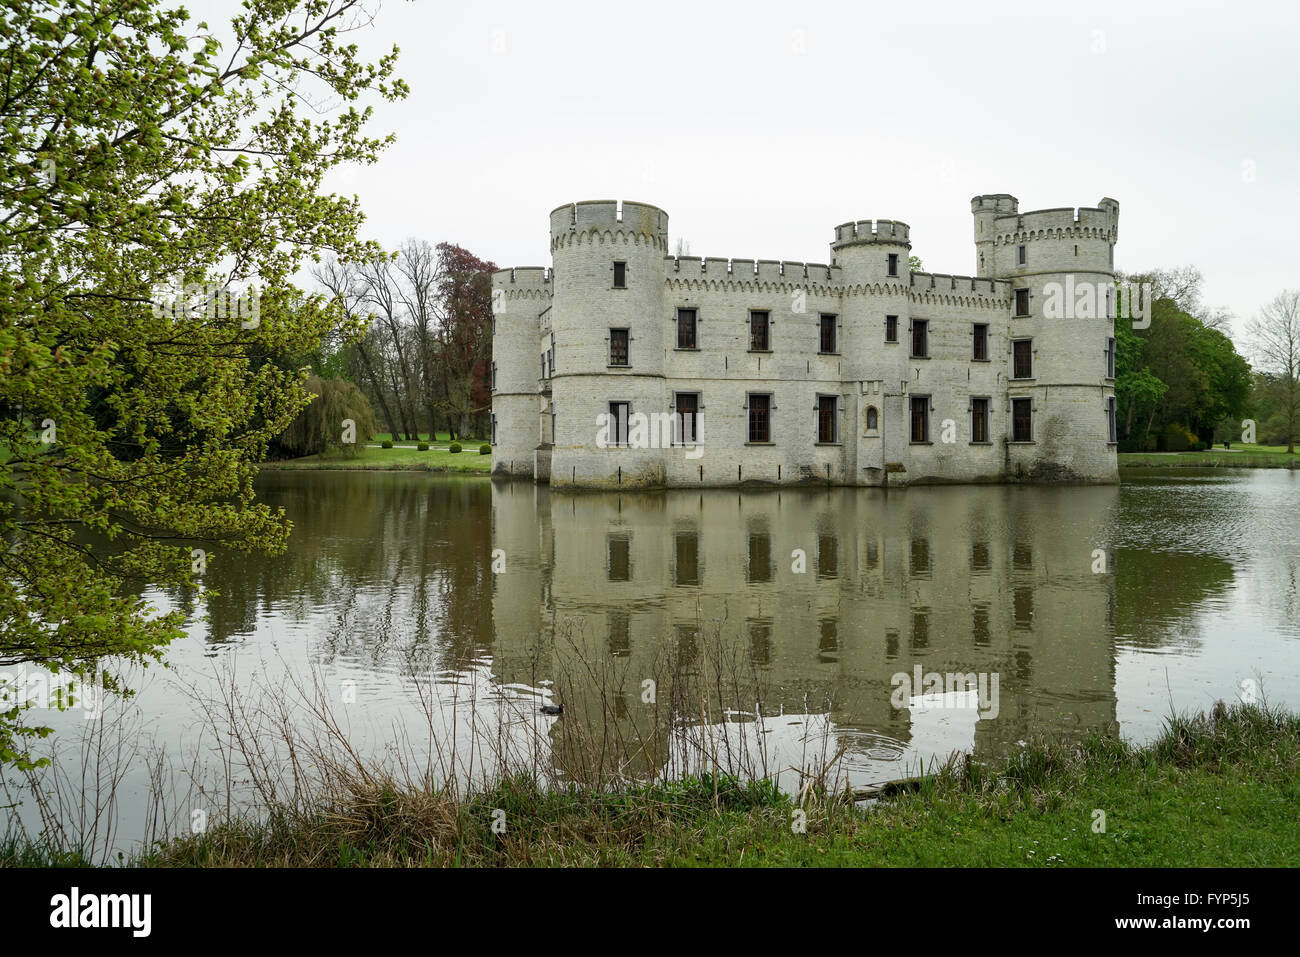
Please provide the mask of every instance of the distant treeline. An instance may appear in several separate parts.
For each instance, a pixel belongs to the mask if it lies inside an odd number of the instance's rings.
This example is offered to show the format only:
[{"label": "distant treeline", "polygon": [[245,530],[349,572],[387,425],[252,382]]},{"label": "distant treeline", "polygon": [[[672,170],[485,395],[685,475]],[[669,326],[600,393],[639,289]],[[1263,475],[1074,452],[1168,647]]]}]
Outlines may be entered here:
[{"label": "distant treeline", "polygon": [[[453,439],[484,437],[489,431],[491,397],[489,375],[492,345],[491,306],[491,274],[497,267],[455,244],[408,240],[392,255],[361,264],[327,260],[312,271],[318,285],[348,319],[343,331],[302,360],[318,378],[312,390],[335,401],[331,420],[347,414],[360,425],[364,421],[396,438],[416,440],[420,433],[448,432]],[[280,452],[296,456],[320,450],[333,424],[298,423],[284,438]],[[355,383],[355,389],[344,390],[330,383]],[[370,438],[359,429],[356,442]]]},{"label": "distant treeline", "polygon": [[1288,444],[1294,440],[1296,421],[1286,408],[1295,393],[1295,368],[1288,374],[1274,362],[1266,342],[1278,301],[1262,308],[1260,318],[1250,323],[1247,344],[1250,354],[1258,356],[1262,367],[1255,371],[1227,334],[1229,316],[1224,310],[1207,308],[1200,299],[1201,275],[1193,266],[1120,276],[1127,283],[1151,283],[1150,327],[1136,330],[1129,321],[1116,321],[1116,382],[1120,451],[1180,451],[1226,441],[1240,442],[1245,418],[1257,421],[1257,441],[1262,444]]}]

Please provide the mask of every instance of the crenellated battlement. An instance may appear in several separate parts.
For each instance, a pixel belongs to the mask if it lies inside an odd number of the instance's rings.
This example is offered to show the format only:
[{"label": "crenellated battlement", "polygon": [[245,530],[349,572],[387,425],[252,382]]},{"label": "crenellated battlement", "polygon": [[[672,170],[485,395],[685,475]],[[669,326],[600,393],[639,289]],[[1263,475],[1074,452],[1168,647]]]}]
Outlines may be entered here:
[{"label": "crenellated battlement", "polygon": [[703,279],[712,281],[755,282],[766,284],[839,284],[841,268],[821,263],[771,260],[735,259],[711,257],[665,257],[665,270],[669,279]]},{"label": "crenellated battlement", "polygon": [[984,194],[972,198],[971,203],[972,213],[1014,214],[1018,212],[1018,199],[1010,194]]},{"label": "crenellated battlement", "polygon": [[917,293],[929,292],[954,294],[996,299],[1000,302],[1007,300],[1010,296],[1011,284],[1010,280],[924,272],[911,272],[910,277],[912,290]]},{"label": "crenellated battlement", "polygon": [[548,285],[552,282],[553,274],[551,267],[512,267],[497,270],[492,274],[493,286],[534,286],[539,287]]},{"label": "crenellated battlement", "polygon": [[1097,207],[1063,207],[1020,212],[1001,213],[994,218],[995,241],[1008,242],[1013,240],[1075,236],[1107,239],[1113,242],[1117,236],[1119,205],[1114,199],[1103,198]]},{"label": "crenellated battlement", "polygon": [[606,232],[631,234],[666,244],[668,232],[668,216],[666,212],[652,205],[630,201],[598,200],[565,204],[550,212],[550,224],[553,247],[557,238],[571,234],[600,233]]},{"label": "crenellated battlement", "polygon": [[863,220],[841,224],[835,228],[836,237],[832,247],[856,243],[890,243],[910,245],[910,226],[900,221],[882,220]]}]

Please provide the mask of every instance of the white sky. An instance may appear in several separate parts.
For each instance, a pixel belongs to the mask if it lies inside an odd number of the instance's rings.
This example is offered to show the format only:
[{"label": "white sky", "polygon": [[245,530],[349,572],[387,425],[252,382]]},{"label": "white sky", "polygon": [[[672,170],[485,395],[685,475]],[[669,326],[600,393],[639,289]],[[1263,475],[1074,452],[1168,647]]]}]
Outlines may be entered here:
[{"label": "white sky", "polygon": [[[548,212],[562,203],[586,199],[639,200],[668,211],[671,241],[686,237],[693,255],[827,262],[833,226],[849,220],[890,217],[910,223],[914,252],[933,271],[971,274],[974,257],[969,199],[978,193],[1012,192],[1024,209],[1095,204],[1105,194],[1122,204],[1116,266],[1128,270],[1195,264],[1205,275],[1204,301],[1233,311],[1235,332],[1281,289],[1300,286],[1300,3],[948,3],[676,3],[450,2],[383,0],[373,29],[352,36],[366,50],[400,44],[399,73],[413,89],[408,100],[378,107],[373,130],[399,136],[378,165],[335,177],[334,186],[361,197],[370,235],[392,245],[409,236],[457,242],[499,265],[548,265]],[[198,0],[190,9],[214,22],[229,18],[234,0]]]}]

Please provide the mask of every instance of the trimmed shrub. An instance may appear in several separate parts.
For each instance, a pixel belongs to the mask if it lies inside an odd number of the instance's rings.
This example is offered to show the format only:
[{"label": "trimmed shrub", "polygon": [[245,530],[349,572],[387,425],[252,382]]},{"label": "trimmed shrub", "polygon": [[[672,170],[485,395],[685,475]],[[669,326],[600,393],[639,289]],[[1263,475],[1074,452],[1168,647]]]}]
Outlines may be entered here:
[{"label": "trimmed shrub", "polygon": [[381,447],[385,449],[393,449],[393,442],[390,440],[383,440],[381,443]]},{"label": "trimmed shrub", "polygon": [[1163,451],[1170,452],[1181,452],[1188,451],[1194,443],[1198,441],[1198,437],[1192,434],[1184,427],[1177,423],[1169,423],[1162,432],[1160,437]]},{"label": "trimmed shrub", "polygon": [[429,447],[428,443],[420,442],[417,446],[417,451],[428,451]]},{"label": "trimmed shrub", "polygon": [[456,442],[451,442],[449,446],[449,452],[454,453],[458,453],[462,451],[462,447],[460,443]]},{"label": "trimmed shrub", "polygon": [[492,448],[490,444],[485,443],[481,445],[479,451],[481,455],[491,454]]}]

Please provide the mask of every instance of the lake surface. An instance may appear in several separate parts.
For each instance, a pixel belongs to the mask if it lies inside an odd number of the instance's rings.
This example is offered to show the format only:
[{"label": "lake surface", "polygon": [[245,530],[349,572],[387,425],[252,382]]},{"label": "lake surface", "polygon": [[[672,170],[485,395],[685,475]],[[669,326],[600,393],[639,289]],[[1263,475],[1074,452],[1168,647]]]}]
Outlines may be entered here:
[{"label": "lake surface", "polygon": [[[1300,474],[1283,470],[1214,472],[1168,469],[1126,473],[1121,487],[961,487],[603,494],[550,492],[546,487],[413,473],[269,472],[259,477],[260,494],[295,523],[290,548],[280,557],[212,553],[204,584],[217,593],[167,653],[168,668],[135,673],[130,722],[118,736],[140,750],[121,776],[115,846],[128,846],[144,823],[146,797],[161,787],[144,751],[170,762],[172,780],[222,760],[198,700],[227,681],[254,703],[285,695],[292,682],[314,683],[336,702],[363,747],[380,753],[413,729],[440,738],[469,723],[605,760],[623,745],[622,771],[631,777],[680,772],[694,760],[671,735],[652,733],[634,750],[625,743],[643,731],[690,723],[756,774],[806,766],[810,753],[840,754],[835,770],[856,787],[908,775],[956,750],[994,758],[1036,735],[1079,736],[1095,728],[1149,740],[1169,713],[1253,695],[1300,708]],[[76,741],[89,723],[74,713],[42,712],[72,778],[80,761]],[[923,695],[915,679],[951,674],[975,676],[989,694]],[[157,592],[147,595],[159,608],[195,608],[192,595]],[[30,801],[3,813],[35,822]],[[560,718],[537,715],[541,703],[564,704]],[[181,811],[201,800],[185,791]]]}]

